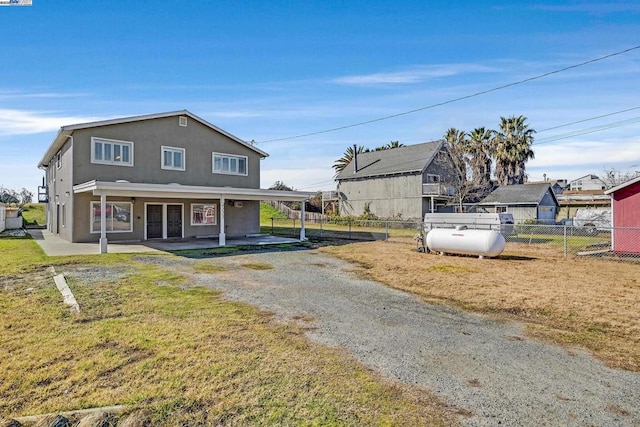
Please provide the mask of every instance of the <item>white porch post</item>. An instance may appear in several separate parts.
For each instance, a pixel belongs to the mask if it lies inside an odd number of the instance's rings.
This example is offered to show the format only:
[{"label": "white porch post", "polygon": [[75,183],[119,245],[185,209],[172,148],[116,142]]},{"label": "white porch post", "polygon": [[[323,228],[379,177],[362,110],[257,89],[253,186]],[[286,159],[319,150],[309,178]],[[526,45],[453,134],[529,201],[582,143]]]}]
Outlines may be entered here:
[{"label": "white porch post", "polygon": [[225,246],[226,244],[225,225],[225,199],[224,195],[221,195],[220,200],[220,223],[219,242],[219,246]]},{"label": "white porch post", "polygon": [[306,201],[302,201],[301,204],[301,222],[300,239],[301,241],[306,240],[305,233],[305,207]]},{"label": "white porch post", "polygon": [[100,233],[100,240],[99,238],[100,246],[100,253],[107,253],[107,248],[106,225],[106,195],[101,193],[100,200],[100,216],[101,220]]}]

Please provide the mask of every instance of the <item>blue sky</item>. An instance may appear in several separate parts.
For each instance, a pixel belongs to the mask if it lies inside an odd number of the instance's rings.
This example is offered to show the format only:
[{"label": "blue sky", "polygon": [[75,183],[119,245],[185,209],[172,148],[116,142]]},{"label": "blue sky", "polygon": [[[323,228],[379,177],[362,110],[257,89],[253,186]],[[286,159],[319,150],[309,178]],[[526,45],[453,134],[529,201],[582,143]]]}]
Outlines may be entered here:
[{"label": "blue sky", "polygon": [[[536,131],[535,159],[526,166],[532,181],[543,177],[572,179],[612,167],[624,171],[640,170],[640,54],[640,49],[505,89],[367,125],[300,138],[277,140],[357,123],[438,104],[574,65],[640,45],[640,4],[636,1],[338,1],[79,1],[33,0],[32,6],[0,8],[0,186],[34,190],[44,175],[35,167],[60,126],[101,119],[186,109],[245,140],[253,140],[271,156],[263,160],[261,186],[266,189],[278,179],[300,190],[332,189],[333,163],[352,144],[377,147],[395,139],[406,145],[439,139],[450,126],[469,131],[477,127],[497,128],[501,116],[524,115]],[[552,128],[625,110],[629,111],[558,128]]]}]

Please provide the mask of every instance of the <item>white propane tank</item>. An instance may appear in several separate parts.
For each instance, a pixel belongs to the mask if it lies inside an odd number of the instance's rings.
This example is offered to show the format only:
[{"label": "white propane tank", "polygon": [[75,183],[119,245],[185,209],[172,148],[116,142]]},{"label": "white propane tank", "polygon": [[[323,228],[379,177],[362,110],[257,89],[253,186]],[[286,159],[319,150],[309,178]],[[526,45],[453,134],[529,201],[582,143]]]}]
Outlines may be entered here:
[{"label": "white propane tank", "polygon": [[502,253],[505,247],[505,240],[501,233],[494,230],[485,230],[465,229],[460,227],[456,229],[433,229],[429,231],[426,237],[426,244],[429,250],[436,252],[457,254],[474,255],[481,257],[495,257]]}]

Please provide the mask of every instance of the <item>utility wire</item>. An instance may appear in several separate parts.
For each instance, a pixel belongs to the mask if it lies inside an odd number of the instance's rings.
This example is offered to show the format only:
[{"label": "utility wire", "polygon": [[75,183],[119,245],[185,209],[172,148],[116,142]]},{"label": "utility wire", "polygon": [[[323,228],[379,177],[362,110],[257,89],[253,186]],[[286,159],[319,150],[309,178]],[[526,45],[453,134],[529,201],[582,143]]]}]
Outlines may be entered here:
[{"label": "utility wire", "polygon": [[585,122],[594,120],[631,111],[640,109],[640,107],[635,107],[627,109],[618,111],[602,115],[581,120],[544,129],[537,131],[539,133],[560,128],[568,126]]},{"label": "utility wire", "polygon": [[635,50],[640,49],[640,44],[630,48],[603,56],[542,74],[475,93],[434,104],[374,119],[337,127],[293,136],[262,141],[260,143],[266,143],[284,141],[333,132],[350,128],[357,127],[382,121],[426,110],[476,97],[497,91],[547,77],[556,74],[617,56],[622,55]]}]

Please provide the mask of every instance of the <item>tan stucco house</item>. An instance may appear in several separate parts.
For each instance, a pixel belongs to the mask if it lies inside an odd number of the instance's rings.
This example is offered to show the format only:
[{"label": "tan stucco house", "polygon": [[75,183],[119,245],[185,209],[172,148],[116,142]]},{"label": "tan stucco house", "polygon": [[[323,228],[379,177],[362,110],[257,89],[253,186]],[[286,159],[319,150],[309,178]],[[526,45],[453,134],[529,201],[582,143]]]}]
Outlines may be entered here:
[{"label": "tan stucco house", "polygon": [[310,193],[260,189],[260,161],[269,154],[219,128],[186,110],[178,111],[64,126],[59,131],[38,165],[45,173],[44,195],[47,200],[47,222],[49,231],[71,242],[100,242],[101,252],[106,252],[107,240],[135,241],[206,236],[218,238],[220,245],[224,245],[227,237],[241,237],[259,232],[259,200],[303,201],[310,197]]}]

